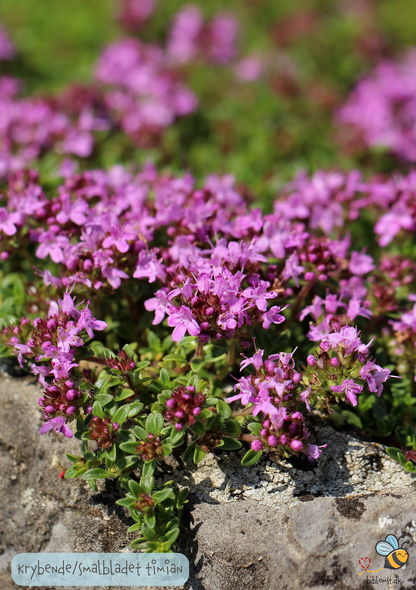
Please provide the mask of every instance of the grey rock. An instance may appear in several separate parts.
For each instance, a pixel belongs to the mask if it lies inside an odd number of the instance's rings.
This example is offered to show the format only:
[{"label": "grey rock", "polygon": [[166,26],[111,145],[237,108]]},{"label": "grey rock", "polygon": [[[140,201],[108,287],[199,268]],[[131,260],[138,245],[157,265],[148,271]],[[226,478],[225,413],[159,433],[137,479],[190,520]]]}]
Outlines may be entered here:
[{"label": "grey rock", "polygon": [[[238,453],[210,455],[197,467],[187,467],[187,472],[173,457],[158,475],[159,481],[174,479],[178,487],[186,485],[191,488],[191,500],[187,514],[189,534],[182,537],[180,549],[190,559],[191,577],[182,590],[298,589],[350,589],[369,587],[358,560],[369,556],[374,570],[383,565],[383,559],[375,553],[375,543],[391,532],[398,537],[403,533],[410,542],[408,565],[397,573],[385,569],[373,576],[383,577],[398,575],[402,583],[391,588],[416,588],[416,495],[414,476],[407,474],[385,454],[381,446],[360,441],[352,434],[336,431],[326,424],[320,424],[314,428],[315,443],[328,445],[317,464],[295,459],[292,463],[273,456],[248,469],[240,466]],[[31,378],[0,377],[0,509],[0,589],[18,588],[10,578],[10,563],[15,554],[22,552],[126,552],[135,536],[126,532],[132,522],[124,509],[114,504],[120,494],[112,481],[100,482],[99,493],[94,493],[83,480],[63,480],[58,477],[60,471],[69,465],[64,453],[79,454],[79,441],[52,434],[40,436],[38,430],[42,422],[37,400],[41,391]]]}]

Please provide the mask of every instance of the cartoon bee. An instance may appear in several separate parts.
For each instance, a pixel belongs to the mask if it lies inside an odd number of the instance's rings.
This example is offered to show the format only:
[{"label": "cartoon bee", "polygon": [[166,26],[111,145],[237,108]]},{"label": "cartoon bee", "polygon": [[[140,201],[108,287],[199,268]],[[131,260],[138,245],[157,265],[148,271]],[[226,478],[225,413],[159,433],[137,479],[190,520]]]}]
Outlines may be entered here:
[{"label": "cartoon bee", "polygon": [[[394,535],[391,534],[386,537],[385,541],[379,541],[375,547],[377,553],[382,556],[386,556],[384,567],[390,569],[399,569],[407,563],[409,556],[407,551],[403,547],[406,543],[410,543],[410,541],[405,541],[399,549],[399,543],[397,539]],[[404,535],[398,538],[400,540]]]}]

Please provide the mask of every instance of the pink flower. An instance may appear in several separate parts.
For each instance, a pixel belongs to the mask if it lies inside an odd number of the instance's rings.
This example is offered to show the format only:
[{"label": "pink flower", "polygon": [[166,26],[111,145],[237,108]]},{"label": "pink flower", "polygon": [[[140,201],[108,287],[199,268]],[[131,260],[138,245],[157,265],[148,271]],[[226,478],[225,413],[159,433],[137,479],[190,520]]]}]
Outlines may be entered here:
[{"label": "pink flower", "polygon": [[67,426],[64,418],[59,416],[54,418],[53,418],[48,421],[44,424],[43,424],[39,430],[42,435],[51,430],[55,430],[56,433],[62,432],[67,438],[72,438],[73,434],[69,427]]}]

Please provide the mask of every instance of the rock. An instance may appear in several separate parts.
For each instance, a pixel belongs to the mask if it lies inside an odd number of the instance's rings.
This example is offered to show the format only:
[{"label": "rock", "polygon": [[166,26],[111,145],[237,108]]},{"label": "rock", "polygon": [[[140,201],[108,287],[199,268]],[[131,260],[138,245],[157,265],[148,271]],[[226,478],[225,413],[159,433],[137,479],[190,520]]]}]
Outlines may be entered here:
[{"label": "rock", "polygon": [[[414,489],[401,489],[400,493],[378,492],[351,498],[322,497],[290,507],[283,505],[270,508],[249,500],[219,505],[197,504],[192,511],[193,542],[188,545],[188,552],[192,551],[192,543],[196,550],[193,556],[195,581],[188,587],[197,590],[264,590],[356,590],[370,587],[367,579],[392,577],[393,585],[379,582],[377,588],[403,588],[414,589],[416,585],[416,493]],[[405,568],[395,571],[386,569],[374,574],[364,574],[358,560],[367,557],[371,558],[370,572],[384,566],[384,558],[376,554],[375,543],[385,538],[387,534],[406,535],[409,560]],[[394,578],[400,578],[401,584],[394,583]]]},{"label": "rock", "polygon": [[[207,456],[198,467],[187,465],[187,472],[173,456],[166,467],[156,475],[160,481],[174,479],[179,487],[187,484],[192,489],[187,517],[191,534],[183,536],[179,549],[190,559],[191,577],[182,590],[273,589],[297,588],[319,590],[368,587],[366,575],[358,576],[362,569],[357,560],[370,556],[375,570],[383,565],[383,559],[375,553],[375,543],[390,533],[408,535],[409,563],[397,573],[385,569],[373,576],[399,576],[403,588],[416,588],[416,494],[413,475],[404,473],[399,465],[390,460],[381,446],[357,440],[353,434],[335,431],[330,426],[319,424],[314,427],[315,442],[329,445],[316,465],[295,458],[289,462],[275,457],[266,458],[258,465],[247,468],[240,467],[238,453],[222,453]],[[0,589],[19,588],[10,579],[10,564],[14,555],[20,552],[126,552],[135,536],[126,532],[132,522],[125,510],[114,504],[120,495],[111,479],[99,483],[99,493],[94,493],[84,480],[63,480],[58,477],[61,470],[69,465],[64,453],[79,454],[80,442],[54,433],[42,436],[37,432],[43,420],[36,401],[41,391],[32,378],[0,377],[0,467],[1,471],[0,488]]]}]

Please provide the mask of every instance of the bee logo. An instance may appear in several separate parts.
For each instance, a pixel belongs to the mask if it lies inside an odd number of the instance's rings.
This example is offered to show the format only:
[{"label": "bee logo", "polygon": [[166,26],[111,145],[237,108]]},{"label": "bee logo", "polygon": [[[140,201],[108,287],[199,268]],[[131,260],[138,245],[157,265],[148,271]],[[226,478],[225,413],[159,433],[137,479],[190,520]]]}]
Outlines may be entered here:
[{"label": "bee logo", "polygon": [[386,537],[385,541],[379,541],[375,547],[377,553],[382,556],[386,556],[384,567],[390,569],[400,569],[407,563],[409,556],[408,552],[402,547],[411,541],[406,541],[399,547],[399,541],[404,535],[398,538],[391,534]]}]

